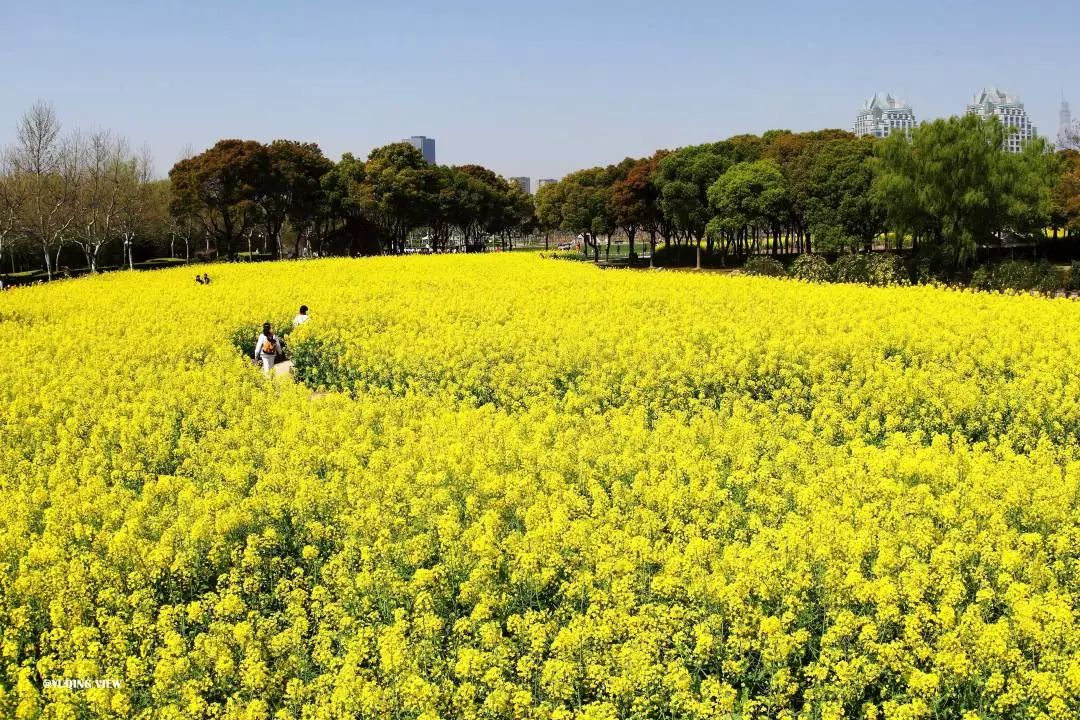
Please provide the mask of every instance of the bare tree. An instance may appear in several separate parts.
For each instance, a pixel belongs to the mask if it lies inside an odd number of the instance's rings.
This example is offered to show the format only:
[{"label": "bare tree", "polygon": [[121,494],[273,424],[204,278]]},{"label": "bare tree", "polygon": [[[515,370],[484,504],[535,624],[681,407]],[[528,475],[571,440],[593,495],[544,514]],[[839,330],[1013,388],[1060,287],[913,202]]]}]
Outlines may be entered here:
[{"label": "bare tree", "polygon": [[19,171],[26,174],[38,176],[46,175],[55,170],[58,164],[59,142],[61,126],[52,104],[38,99],[24,114],[19,121],[16,132],[16,151],[13,158]]},{"label": "bare tree", "polygon": [[86,143],[82,134],[76,130],[61,140],[58,158],[58,169],[55,180],[57,196],[61,201],[58,217],[60,225],[55,237],[55,261],[53,266],[54,270],[60,270],[60,256],[65,243],[73,240],[77,237],[78,207],[78,196],[82,174]]},{"label": "bare tree", "polygon": [[64,157],[72,145],[60,142],[60,124],[51,104],[38,100],[21,118],[18,125],[13,156],[16,170],[25,180],[27,192],[22,214],[21,231],[26,238],[37,245],[43,255],[47,276],[51,280],[53,267],[50,250],[61,244],[75,217],[69,210],[71,203],[71,172],[77,165]]},{"label": "bare tree", "polygon": [[1071,126],[1062,127],[1059,132],[1057,147],[1060,150],[1073,150],[1080,151],[1080,120],[1074,121]]},{"label": "bare tree", "polygon": [[129,269],[133,269],[133,245],[137,233],[146,226],[151,203],[151,183],[153,179],[153,160],[150,148],[144,144],[132,162],[133,182],[127,185],[119,206],[118,225],[123,242],[124,258],[128,265]]},{"label": "bare tree", "polygon": [[12,272],[14,272],[14,243],[18,235],[22,214],[27,197],[27,187],[21,174],[16,171],[14,154],[5,150],[0,155],[0,260],[2,260],[4,250],[7,249],[11,255],[12,263]]},{"label": "bare tree", "polygon": [[80,148],[80,165],[75,196],[77,220],[72,241],[82,249],[90,272],[96,272],[98,255],[101,248],[118,236],[117,222],[121,212],[121,204],[135,182],[135,160],[129,151],[126,140],[115,136],[107,130],[99,130],[92,133],[85,144]]}]

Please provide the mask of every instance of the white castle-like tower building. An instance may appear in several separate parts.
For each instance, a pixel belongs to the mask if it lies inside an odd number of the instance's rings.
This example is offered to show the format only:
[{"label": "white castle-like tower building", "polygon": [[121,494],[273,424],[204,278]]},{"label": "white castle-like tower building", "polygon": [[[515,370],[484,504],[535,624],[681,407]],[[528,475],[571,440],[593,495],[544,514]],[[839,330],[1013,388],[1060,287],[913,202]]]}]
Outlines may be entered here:
[{"label": "white castle-like tower building", "polygon": [[1025,142],[1037,136],[1036,129],[1029,120],[1023,104],[1017,97],[1009,95],[995,87],[983,90],[974,97],[973,103],[967,106],[967,113],[977,115],[985,119],[996,116],[1006,128],[1016,128],[1006,139],[1004,148],[1011,152],[1019,152]]},{"label": "white castle-like tower building", "polygon": [[891,132],[899,130],[909,133],[916,125],[915,117],[910,106],[889,94],[876,93],[873,97],[865,103],[857,116],[852,132],[857,136],[870,135],[881,138],[887,137]]}]

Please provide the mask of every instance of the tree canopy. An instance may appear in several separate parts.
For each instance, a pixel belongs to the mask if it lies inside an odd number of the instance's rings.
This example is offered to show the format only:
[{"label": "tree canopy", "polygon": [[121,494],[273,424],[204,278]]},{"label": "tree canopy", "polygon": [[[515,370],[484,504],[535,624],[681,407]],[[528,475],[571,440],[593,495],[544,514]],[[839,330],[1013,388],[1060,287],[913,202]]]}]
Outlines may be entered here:
[{"label": "tree canopy", "polygon": [[919,240],[932,242],[954,267],[973,259],[978,245],[1001,241],[1005,233],[1030,236],[1041,234],[1048,220],[1056,160],[1041,137],[1025,143],[1021,153],[1010,153],[1002,150],[1007,130],[995,119],[985,121],[971,114],[922,124],[910,136],[895,133],[880,143],[876,176],[873,182],[873,199],[883,209],[887,223],[897,233],[911,232]]}]

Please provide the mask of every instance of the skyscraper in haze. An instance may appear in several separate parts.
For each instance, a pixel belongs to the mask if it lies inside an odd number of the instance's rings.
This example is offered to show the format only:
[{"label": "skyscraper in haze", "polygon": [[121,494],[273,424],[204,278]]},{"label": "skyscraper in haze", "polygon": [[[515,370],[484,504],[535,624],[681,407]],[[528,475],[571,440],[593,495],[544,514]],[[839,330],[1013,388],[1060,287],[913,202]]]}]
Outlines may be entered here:
[{"label": "skyscraper in haze", "polygon": [[967,107],[967,113],[977,115],[985,119],[996,116],[1006,128],[1015,128],[1015,132],[1011,133],[1005,140],[1005,149],[1011,152],[1019,152],[1026,141],[1036,137],[1036,129],[1032,124],[1019,98],[1010,95],[996,88],[989,88],[981,91]]},{"label": "skyscraper in haze", "polygon": [[435,139],[424,136],[412,136],[404,141],[412,145],[420,151],[428,164],[436,164],[435,145]]},{"label": "skyscraper in haze", "polygon": [[1058,149],[1080,149],[1080,126],[1074,126],[1072,119],[1069,103],[1062,97],[1061,108],[1059,114],[1059,129],[1057,145]]},{"label": "skyscraper in haze", "polygon": [[518,186],[524,194],[531,194],[531,179],[528,177],[521,176],[523,177],[512,177],[507,180],[512,183]]},{"label": "skyscraper in haze", "polygon": [[537,190],[547,185],[552,184],[556,182],[556,180],[552,178],[540,178],[537,183]]}]

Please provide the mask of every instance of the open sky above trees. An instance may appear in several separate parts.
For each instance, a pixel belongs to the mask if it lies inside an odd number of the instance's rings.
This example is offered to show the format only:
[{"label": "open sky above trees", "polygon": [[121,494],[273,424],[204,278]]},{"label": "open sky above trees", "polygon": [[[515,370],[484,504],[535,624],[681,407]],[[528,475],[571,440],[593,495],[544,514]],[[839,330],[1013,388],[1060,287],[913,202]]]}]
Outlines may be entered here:
[{"label": "open sky above trees", "polygon": [[199,152],[223,137],[253,138],[265,143],[283,137],[315,142],[334,160],[347,151],[364,158],[371,149],[416,133],[437,138],[439,163],[484,165],[505,176],[557,177],[579,168],[647,155],[659,147],[676,147],[784,126],[796,131],[849,126],[860,103],[876,90],[890,90],[911,102],[920,121],[958,112],[985,85],[997,85],[1020,96],[1041,133],[1055,134],[1061,91],[1080,108],[1075,50],[1080,4],[1066,0],[1043,0],[1018,6],[1003,1],[938,3],[918,0],[903,5],[844,2],[673,3],[579,2],[349,3],[336,1],[304,4],[280,2],[111,4],[107,7],[60,0],[50,3],[5,3],[0,56],[0,144],[9,144],[19,114],[37,98],[51,99],[68,127],[107,127],[154,152],[157,174],[164,176],[188,143]]}]

